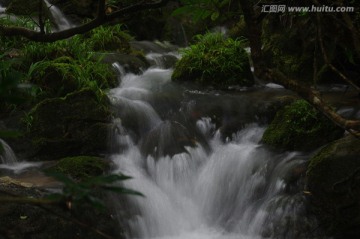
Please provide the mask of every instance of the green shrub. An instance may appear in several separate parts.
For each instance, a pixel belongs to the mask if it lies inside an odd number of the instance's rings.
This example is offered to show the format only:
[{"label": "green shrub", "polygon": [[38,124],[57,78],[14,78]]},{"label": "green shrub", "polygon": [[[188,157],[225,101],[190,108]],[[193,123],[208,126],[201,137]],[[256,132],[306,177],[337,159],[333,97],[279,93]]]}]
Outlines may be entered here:
[{"label": "green shrub", "polygon": [[219,33],[206,33],[208,34],[196,36],[197,43],[182,51],[183,56],[176,64],[172,79],[176,81],[193,81],[199,84],[220,87],[225,87],[231,85],[251,86],[254,82],[250,67],[248,55],[244,49],[245,45],[244,40],[226,38]]}]

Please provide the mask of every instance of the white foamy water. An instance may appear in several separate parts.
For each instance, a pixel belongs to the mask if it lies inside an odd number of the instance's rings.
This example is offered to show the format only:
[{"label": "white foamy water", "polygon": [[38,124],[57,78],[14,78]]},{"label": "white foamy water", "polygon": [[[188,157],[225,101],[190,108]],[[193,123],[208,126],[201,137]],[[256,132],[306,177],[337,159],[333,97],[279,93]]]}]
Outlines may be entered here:
[{"label": "white foamy water", "polygon": [[6,164],[0,164],[0,169],[6,169],[13,172],[15,174],[19,174],[29,169],[30,168],[37,168],[39,167],[44,163],[40,162],[14,162],[16,163]]},{"label": "white foamy water", "polygon": [[[293,194],[287,193],[288,184],[286,180],[293,169],[304,163],[304,159],[294,152],[278,154],[270,152],[259,143],[265,128],[254,123],[246,126],[226,142],[222,141],[220,135],[210,117],[204,117],[193,123],[206,140],[210,150],[206,149],[201,143],[197,142],[196,147],[184,146],[184,151],[173,155],[168,154],[157,156],[144,154],[139,144],[144,136],[162,124],[167,127],[161,127],[161,135],[173,135],[171,123],[165,123],[148,102],[156,92],[161,92],[163,86],[170,82],[171,70],[151,69],[139,75],[127,74],[122,77],[120,86],[110,92],[109,96],[123,119],[130,115],[136,121],[143,119],[142,124],[137,126],[141,129],[140,139],[134,141],[126,128],[117,120],[117,132],[112,140],[123,146],[110,157],[116,166],[114,173],[123,173],[134,178],[125,182],[125,186],[143,193],[145,197],[129,197],[129,203],[135,212],[127,222],[126,234],[128,238],[161,239],[228,239],[289,238],[298,238],[300,230],[313,221],[297,216],[304,211],[304,202],[301,192]],[[170,144],[160,136],[156,139],[155,135],[152,140],[159,140],[155,146],[160,148]],[[165,139],[178,140],[176,135]],[[180,144],[185,139],[179,139]]]},{"label": "white foamy water", "polygon": [[52,15],[54,22],[55,20],[56,26],[58,31],[66,30],[70,28],[74,27],[74,26],[66,17],[57,6],[54,5],[49,3],[47,0],[43,0],[50,11]]}]

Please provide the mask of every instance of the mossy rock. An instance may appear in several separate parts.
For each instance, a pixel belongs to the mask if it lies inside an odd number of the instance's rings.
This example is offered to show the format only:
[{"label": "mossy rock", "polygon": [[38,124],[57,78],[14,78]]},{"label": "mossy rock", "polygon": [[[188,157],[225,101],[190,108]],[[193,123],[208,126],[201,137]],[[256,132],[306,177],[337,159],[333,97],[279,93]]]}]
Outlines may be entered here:
[{"label": "mossy rock", "polygon": [[260,122],[262,123],[269,124],[275,117],[277,112],[284,108],[286,106],[291,104],[295,101],[299,99],[299,98],[293,95],[285,95],[283,96],[278,96],[270,100],[265,102],[261,102],[255,105],[257,109],[257,118],[258,116]]},{"label": "mossy rock", "polygon": [[328,233],[335,238],[360,238],[360,140],[352,136],[351,135],[331,143],[323,148],[314,156],[310,160],[307,172],[307,185],[308,189],[311,193],[311,200],[316,214],[320,220],[320,223],[325,226]]},{"label": "mossy rock", "polygon": [[92,177],[101,175],[106,172],[109,168],[109,163],[102,158],[89,156],[77,156],[75,157],[70,157],[64,158],[59,160],[55,166],[49,170],[52,171],[62,173],[75,179],[80,180]]},{"label": "mossy rock", "polygon": [[254,79],[250,67],[248,55],[244,49],[244,43],[239,40],[234,40],[230,38],[226,38],[220,34],[207,33],[209,34],[198,37],[198,42],[189,48],[184,50],[182,58],[177,62],[172,76],[172,80],[180,82],[191,81],[203,86],[212,86],[218,88],[226,88],[233,85],[246,86],[250,86],[254,84]]},{"label": "mossy rock", "polygon": [[40,69],[36,72],[34,72],[31,82],[35,84],[40,87],[43,92],[46,92],[46,96],[56,97],[63,96],[78,89],[78,83],[76,78],[75,67],[71,62],[72,61],[68,62],[64,59],[69,57],[63,57],[64,61],[63,62],[59,61],[50,61]]},{"label": "mossy rock", "polygon": [[343,135],[344,130],[338,127],[304,100],[298,100],[279,111],[278,111],[274,119],[264,133],[262,140],[263,143],[276,147],[288,150],[295,150],[308,151],[313,150],[327,143],[339,138]]},{"label": "mossy rock", "polygon": [[37,156],[41,158],[50,160],[68,156],[83,154],[90,155],[95,155],[106,152],[107,146],[107,135],[109,131],[111,118],[110,103],[106,95],[97,95],[91,90],[86,89],[69,94],[63,98],[59,98],[47,99],[41,102],[32,109],[27,117],[29,130],[28,134],[34,143],[37,150]]}]

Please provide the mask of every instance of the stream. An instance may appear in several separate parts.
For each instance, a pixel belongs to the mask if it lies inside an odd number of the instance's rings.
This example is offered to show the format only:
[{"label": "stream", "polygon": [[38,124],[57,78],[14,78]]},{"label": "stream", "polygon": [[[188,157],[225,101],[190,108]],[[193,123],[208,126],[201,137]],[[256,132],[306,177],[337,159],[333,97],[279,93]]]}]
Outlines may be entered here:
[{"label": "stream", "polygon": [[[149,50],[146,57],[154,65],[138,74],[125,71],[125,67],[114,61],[113,65],[119,75],[119,86],[108,93],[115,113],[110,140],[110,158],[114,164],[113,173],[123,173],[134,178],[125,183],[126,187],[139,191],[145,196],[128,196],[125,201],[113,196],[114,212],[129,239],[211,239],[314,238],[313,234],[317,227],[316,219],[307,212],[307,202],[304,190],[303,176],[305,172],[308,155],[298,152],[279,152],[269,149],[260,142],[263,133],[267,125],[266,107],[277,97],[292,95],[280,86],[273,84],[259,84],[250,88],[239,88],[235,91],[200,90],[192,85],[179,85],[171,81],[172,69],[166,67],[166,59],[179,57],[176,52],[154,52]],[[16,173],[38,165],[16,161],[15,155],[5,142],[1,141],[5,150],[0,159],[2,169],[11,170]],[[59,30],[67,29],[72,25],[66,21],[59,21]],[[50,7],[53,17],[59,20],[61,15],[57,8]],[[125,221],[123,211],[129,211]],[[0,7],[0,13],[5,8]]]},{"label": "stream", "polygon": [[[112,150],[111,158],[115,165],[114,173],[123,173],[134,177],[124,185],[145,194],[144,197],[129,196],[127,206],[131,209],[130,219],[126,223],[126,238],[199,239],[221,239],[292,238],[311,238],[310,232],[316,224],[315,219],[307,214],[301,174],[305,172],[307,156],[297,152],[278,153],[268,149],[259,142],[266,126],[259,114],[261,107],[268,104],[274,97],[290,94],[285,89],[273,84],[241,89],[237,92],[203,91],[190,87],[180,86],[171,81],[172,69],[165,69],[155,61],[155,65],[138,75],[126,73],[119,64],[114,64],[118,70],[120,83],[118,88],[112,89],[109,94],[117,116],[114,120],[114,128],[110,143]],[[123,200],[113,200],[119,210],[124,210]],[[122,217],[119,213],[119,221],[123,221]]]}]

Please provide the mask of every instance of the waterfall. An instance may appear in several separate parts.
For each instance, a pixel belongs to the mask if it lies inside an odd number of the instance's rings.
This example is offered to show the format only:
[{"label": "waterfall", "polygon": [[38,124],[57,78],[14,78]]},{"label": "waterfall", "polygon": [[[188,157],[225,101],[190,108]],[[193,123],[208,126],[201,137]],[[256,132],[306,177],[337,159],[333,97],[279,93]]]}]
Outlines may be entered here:
[{"label": "waterfall", "polygon": [[5,164],[13,164],[17,162],[17,158],[15,154],[11,148],[4,140],[0,139],[0,143],[2,147],[2,153],[0,150],[0,163]]},{"label": "waterfall", "polygon": [[43,0],[50,11],[53,19],[56,24],[56,27],[58,31],[60,31],[68,29],[75,26],[65,17],[65,16],[58,7],[48,2],[48,0]]},{"label": "waterfall", "polygon": [[[114,173],[122,172],[134,178],[126,182],[125,186],[141,192],[145,197],[128,196],[128,203],[134,212],[127,221],[126,238],[197,239],[233,239],[284,238],[312,238],[310,233],[317,225],[315,219],[306,212],[306,199],[302,192],[299,173],[304,167],[307,156],[296,152],[275,153],[259,143],[265,128],[255,122],[245,125],[224,142],[222,134],[211,115],[193,118],[196,114],[188,112],[200,97],[208,97],[202,93],[195,93],[194,98],[184,96],[184,89],[179,86],[174,86],[170,79],[172,71],[153,67],[138,75],[130,73],[121,76],[119,87],[110,91],[109,96],[116,110],[115,127],[112,138],[112,144],[120,150],[113,150],[111,158],[115,165]],[[164,96],[173,98],[182,103],[173,105],[166,100],[174,109],[170,110],[166,107],[155,107],[154,100]],[[180,93],[167,95],[169,89]],[[237,107],[244,101],[239,98],[239,104],[233,107]],[[119,216],[119,221],[123,220],[123,216]],[[119,72],[124,72],[117,66]],[[226,110],[231,106],[225,105]],[[208,104],[213,104],[205,99]]]}]

